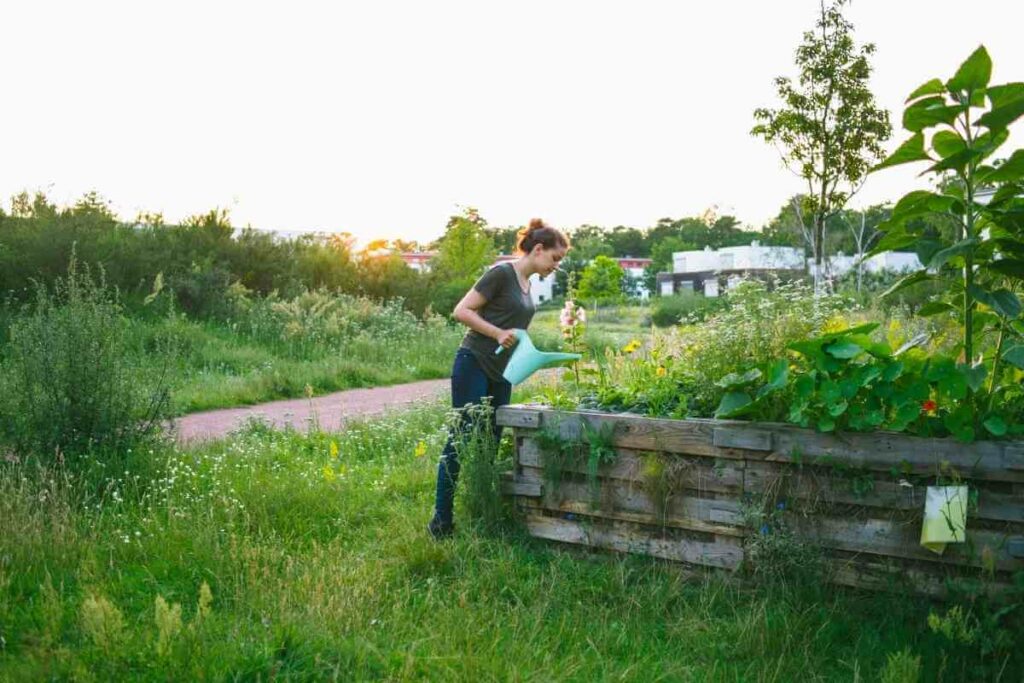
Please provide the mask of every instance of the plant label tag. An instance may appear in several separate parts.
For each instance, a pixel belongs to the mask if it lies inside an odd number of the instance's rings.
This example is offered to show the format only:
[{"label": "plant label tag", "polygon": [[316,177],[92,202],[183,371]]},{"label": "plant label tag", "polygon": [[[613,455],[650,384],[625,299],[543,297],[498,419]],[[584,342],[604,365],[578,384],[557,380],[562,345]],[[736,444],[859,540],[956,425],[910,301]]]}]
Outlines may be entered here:
[{"label": "plant label tag", "polygon": [[965,532],[968,501],[968,486],[931,486],[927,487],[924,517],[921,536],[921,545],[938,554],[943,554],[947,543],[961,543],[965,541]]}]

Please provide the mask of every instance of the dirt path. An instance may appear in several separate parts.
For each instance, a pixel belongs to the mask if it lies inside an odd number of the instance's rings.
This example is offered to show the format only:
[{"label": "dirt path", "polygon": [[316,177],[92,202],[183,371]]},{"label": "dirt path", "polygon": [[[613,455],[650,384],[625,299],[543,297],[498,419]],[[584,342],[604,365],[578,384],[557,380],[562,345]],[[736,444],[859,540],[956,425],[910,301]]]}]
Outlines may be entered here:
[{"label": "dirt path", "polygon": [[315,409],[321,428],[325,430],[337,430],[345,418],[377,415],[389,410],[399,409],[421,400],[437,398],[449,391],[450,379],[422,381],[392,386],[348,390],[310,399],[292,399],[239,408],[217,410],[191,414],[178,419],[174,423],[178,441],[182,443],[202,441],[222,437],[239,427],[251,417],[258,417],[279,428],[289,426],[302,430],[306,429]]}]

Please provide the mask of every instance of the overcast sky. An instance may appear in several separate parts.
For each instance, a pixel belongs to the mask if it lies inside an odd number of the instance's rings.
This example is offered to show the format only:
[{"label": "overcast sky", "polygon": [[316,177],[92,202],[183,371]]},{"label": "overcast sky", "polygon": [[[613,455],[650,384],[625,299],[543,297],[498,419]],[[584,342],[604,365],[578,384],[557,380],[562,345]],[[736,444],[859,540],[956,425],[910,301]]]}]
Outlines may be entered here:
[{"label": "overcast sky", "polygon": [[[162,212],[170,222],[216,207],[228,208],[234,225],[283,230],[350,231],[364,242],[375,237],[435,238],[458,205],[475,206],[492,225],[521,225],[535,215],[568,229],[583,223],[648,227],[662,217],[692,216],[713,205],[752,226],[762,226],[803,183],[781,165],[777,151],[749,134],[757,106],[775,106],[773,77],[794,73],[793,52],[816,18],[817,0],[682,2],[523,1],[343,2],[50,2],[34,0],[3,4],[0,197],[41,189],[61,205],[96,189],[124,219],[143,211]],[[858,42],[876,43],[872,88],[897,125],[907,93],[930,77],[948,78],[977,45],[985,43],[995,63],[993,82],[1024,81],[1024,1],[855,0],[848,10]],[[872,176],[852,206],[881,202],[926,183],[909,167]],[[1018,123],[1005,152],[1021,146],[1024,130]],[[907,137],[897,129],[890,149]]]}]

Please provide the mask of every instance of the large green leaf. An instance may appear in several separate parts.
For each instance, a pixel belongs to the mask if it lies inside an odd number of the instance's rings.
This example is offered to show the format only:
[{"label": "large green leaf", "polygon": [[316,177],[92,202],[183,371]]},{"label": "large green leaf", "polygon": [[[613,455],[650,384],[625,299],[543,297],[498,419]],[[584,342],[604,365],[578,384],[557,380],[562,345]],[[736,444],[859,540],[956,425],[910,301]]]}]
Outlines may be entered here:
[{"label": "large green leaf", "polygon": [[966,147],[966,143],[957,132],[950,130],[941,130],[934,135],[932,139],[932,147],[943,159],[963,151]]},{"label": "large green leaf", "polygon": [[761,370],[757,368],[753,368],[743,373],[730,373],[718,380],[715,384],[718,386],[726,389],[743,386],[751,383],[763,376]]},{"label": "large green leaf", "polygon": [[887,289],[881,296],[883,298],[887,297],[909,286],[914,285],[919,283],[936,279],[936,276],[930,274],[925,270],[920,270],[903,277]]},{"label": "large green leaf", "polygon": [[945,86],[940,79],[936,78],[923,84],[913,91],[904,102],[908,103],[926,95],[945,94]]},{"label": "large green leaf", "polygon": [[1007,425],[1005,421],[1001,416],[993,414],[986,418],[983,424],[988,431],[995,436],[1002,436],[1006,434],[1007,430]]},{"label": "large green leaf", "polygon": [[840,339],[826,346],[824,350],[835,358],[842,359],[851,359],[863,353],[864,349],[859,345],[851,341],[844,339]]},{"label": "large green leaf", "polygon": [[989,173],[979,178],[979,182],[990,183],[1002,183],[1015,181],[1024,178],[1024,149],[1018,149],[1000,166]]},{"label": "large green leaf", "polygon": [[928,264],[929,268],[937,269],[944,265],[950,259],[968,252],[976,248],[980,243],[979,238],[969,238],[956,243],[951,246],[936,253]]},{"label": "large green leaf", "polygon": [[931,158],[924,149],[924,138],[923,134],[919,132],[906,141],[882,162],[871,169],[871,173],[889,167],[911,162],[925,160],[931,160]]},{"label": "large green leaf", "polygon": [[946,302],[936,301],[924,304],[917,312],[917,315],[923,317],[930,317],[944,312],[948,312],[958,310],[954,306]]},{"label": "large green leaf", "polygon": [[1016,100],[1024,97],[1024,82],[1012,82],[1006,84],[988,87],[985,93],[990,100],[992,109],[996,109],[1004,106]]},{"label": "large green leaf", "polygon": [[1023,370],[1024,370],[1024,344],[1017,344],[1008,348],[1004,351],[1002,356],[1003,360]]},{"label": "large green leaf", "polygon": [[962,364],[958,364],[957,369],[968,385],[973,392],[977,393],[981,388],[987,375],[987,368],[982,364],[972,365]]},{"label": "large green leaf", "polygon": [[1020,299],[1014,293],[1009,290],[1003,288],[993,292],[992,295],[995,302],[995,309],[1007,318],[1016,318],[1021,314],[1022,306]]},{"label": "large green leaf", "polygon": [[993,108],[977,120],[977,125],[987,127],[994,130],[1007,128],[1011,123],[1024,114],[1024,83],[1013,83],[1002,86],[995,86],[987,91]]},{"label": "large green leaf", "polygon": [[962,171],[973,160],[982,158],[986,151],[985,149],[973,148],[968,148],[943,159],[919,174],[924,175],[928,173],[938,172],[950,170]]},{"label": "large green leaf", "polygon": [[975,91],[985,88],[988,84],[991,76],[992,66],[992,61],[984,46],[979,46],[961,65],[954,76],[946,84],[949,90],[954,92]]},{"label": "large green leaf", "polygon": [[789,374],[789,362],[784,358],[776,361],[769,367],[768,378],[768,383],[762,388],[766,391],[773,391],[784,388],[788,382]]},{"label": "large green leaf", "polygon": [[986,268],[991,271],[1007,276],[1019,279],[1024,279],[1024,259],[1002,259],[987,264]]},{"label": "large green leaf", "polygon": [[1007,289],[1002,289],[991,291],[977,284],[972,284],[968,289],[969,293],[978,301],[984,304],[1004,317],[1015,318],[1021,313],[1021,303],[1017,296]]},{"label": "large green leaf", "polygon": [[919,240],[918,236],[904,232],[901,227],[885,232],[872,249],[865,254],[865,259],[877,254],[892,251],[901,251],[914,244]]},{"label": "large green leaf", "polygon": [[946,105],[944,97],[931,97],[919,101],[906,108],[903,114],[902,125],[906,130],[917,133],[927,128],[940,124],[951,125],[965,109],[959,105]]},{"label": "large green leaf", "polygon": [[934,256],[943,249],[949,246],[948,242],[935,238],[920,238],[917,242],[913,244],[914,250],[918,257],[921,263],[929,263]]},{"label": "large green leaf", "polygon": [[715,413],[715,418],[729,418],[740,414],[753,403],[753,399],[746,392],[736,391],[725,393]]}]

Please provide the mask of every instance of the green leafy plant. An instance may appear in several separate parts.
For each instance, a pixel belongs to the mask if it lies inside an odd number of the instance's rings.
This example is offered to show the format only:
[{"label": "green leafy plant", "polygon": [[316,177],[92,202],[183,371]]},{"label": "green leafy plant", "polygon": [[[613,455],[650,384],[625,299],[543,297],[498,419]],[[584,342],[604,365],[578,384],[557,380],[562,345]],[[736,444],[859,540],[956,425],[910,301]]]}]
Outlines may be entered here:
[{"label": "green leafy plant", "polygon": [[[903,116],[903,127],[913,135],[873,171],[923,160],[931,165],[924,171],[941,180],[944,174],[953,177],[937,191],[919,190],[908,193],[895,206],[891,218],[880,226],[885,234],[870,254],[913,247],[925,267],[897,281],[888,294],[925,281],[940,283],[944,295],[919,310],[920,316],[951,315],[962,329],[955,369],[967,386],[965,423],[959,432],[985,430],[996,437],[1008,433],[1005,419],[992,410],[998,405],[1021,401],[1020,370],[1024,369],[1024,324],[1021,320],[1022,305],[1018,295],[1024,279],[1024,150],[1016,150],[1004,163],[988,162],[1009,137],[1009,126],[1024,114],[1024,82],[990,86],[992,60],[983,46],[972,53],[949,80],[931,79],[910,93]],[[945,237],[918,219],[940,217],[956,226],[952,235]]]},{"label": "green leafy plant", "polygon": [[457,429],[459,436],[455,444],[460,463],[461,495],[462,506],[468,516],[485,532],[497,532],[506,526],[511,516],[509,499],[501,493],[501,474],[511,468],[511,462],[503,454],[495,437],[494,422],[494,409],[487,403],[479,405],[468,406],[463,415],[453,415],[452,419],[470,427]]},{"label": "green leafy plant", "polygon": [[56,459],[74,465],[87,460],[92,464],[98,461],[85,457],[93,452],[126,459],[144,443],[157,438],[168,413],[169,391],[166,373],[173,349],[164,344],[161,362],[148,364],[133,346],[117,290],[106,285],[102,270],[95,278],[88,268],[80,268],[73,256],[65,277],[58,278],[51,289],[37,284],[35,302],[10,327],[10,342],[0,365],[4,395],[0,397],[0,409],[11,418],[0,421],[0,438],[6,438],[19,453],[34,455],[45,462]]},{"label": "green leafy plant", "polygon": [[597,506],[600,499],[600,482],[598,478],[599,467],[611,464],[617,459],[618,453],[614,445],[614,437],[617,422],[613,421],[608,421],[596,426],[591,425],[589,421],[582,420],[583,438],[587,445],[587,479],[592,505]]},{"label": "green leafy plant", "polygon": [[[858,48],[852,37],[853,26],[841,13],[847,0],[835,0],[827,5],[821,0],[819,17],[813,30],[804,33],[803,42],[796,51],[796,64],[799,74],[796,84],[788,77],[777,78],[775,82],[782,105],[779,109],[758,108],[753,115],[758,122],[751,133],[778,147],[785,163],[807,183],[807,192],[798,213],[802,231],[815,263],[815,285],[821,284],[825,251],[825,224],[827,219],[841,208],[859,188],[871,164],[883,155],[881,145],[891,134],[888,112],[878,107],[868,86],[871,70],[869,58],[876,48],[870,43]],[[811,216],[811,226],[804,225],[804,213]]]},{"label": "green leafy plant", "polygon": [[614,443],[616,424],[613,420],[595,426],[583,418],[571,431],[576,434],[576,438],[567,438],[560,423],[549,424],[537,431],[534,438],[543,456],[544,481],[552,492],[558,491],[567,470],[585,466],[587,482],[592,506],[598,507],[600,499],[600,482],[598,475],[601,466],[613,463],[618,456]]}]

